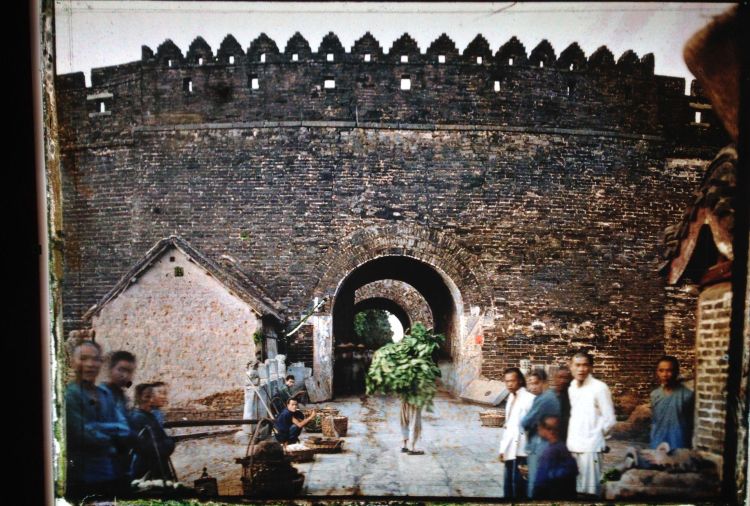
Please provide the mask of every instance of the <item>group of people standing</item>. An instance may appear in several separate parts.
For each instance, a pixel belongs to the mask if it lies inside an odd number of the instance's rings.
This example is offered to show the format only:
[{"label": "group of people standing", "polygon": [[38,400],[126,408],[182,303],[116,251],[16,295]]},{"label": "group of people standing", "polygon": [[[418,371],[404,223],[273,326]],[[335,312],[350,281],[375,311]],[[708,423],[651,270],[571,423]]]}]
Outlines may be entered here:
[{"label": "group of people standing", "polygon": [[[509,394],[506,406],[506,423],[499,449],[499,460],[505,464],[504,495],[509,498],[558,499],[576,499],[579,494],[598,497],[601,493],[602,457],[607,448],[605,437],[616,423],[614,408],[610,391],[606,384],[592,376],[594,362],[591,354],[580,352],[573,355],[569,367],[564,366],[557,371],[549,389],[545,370],[533,370],[526,378],[518,367],[504,370],[504,381]],[[660,386],[651,393],[652,419],[650,447],[654,448],[666,442],[670,448],[689,448],[691,444],[693,419],[693,392],[679,383],[679,362],[673,356],[664,356],[657,361],[656,374]]]},{"label": "group of people standing", "polygon": [[135,389],[135,406],[131,406],[125,391],[132,385],[136,367],[136,357],[128,351],[115,351],[108,356],[107,380],[97,385],[96,381],[104,362],[101,346],[94,341],[82,340],[72,348],[71,361],[74,379],[65,390],[65,415],[67,459],[66,495],[75,498],[98,494],[109,496],[121,495],[129,491],[133,479],[176,480],[169,458],[175,447],[175,441],[166,435],[162,410],[167,403],[167,385],[162,382],[138,384]]}]

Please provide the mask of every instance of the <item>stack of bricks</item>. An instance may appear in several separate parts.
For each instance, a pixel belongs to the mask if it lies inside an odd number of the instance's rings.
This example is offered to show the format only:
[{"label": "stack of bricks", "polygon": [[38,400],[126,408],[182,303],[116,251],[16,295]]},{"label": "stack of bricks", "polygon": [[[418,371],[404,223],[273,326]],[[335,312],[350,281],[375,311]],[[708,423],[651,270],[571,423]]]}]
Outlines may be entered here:
[{"label": "stack of bricks", "polygon": [[174,407],[168,406],[165,411],[166,419],[170,421],[187,419],[192,420],[223,419],[241,419],[243,413],[244,393],[242,389],[235,389],[222,392],[200,399]]}]

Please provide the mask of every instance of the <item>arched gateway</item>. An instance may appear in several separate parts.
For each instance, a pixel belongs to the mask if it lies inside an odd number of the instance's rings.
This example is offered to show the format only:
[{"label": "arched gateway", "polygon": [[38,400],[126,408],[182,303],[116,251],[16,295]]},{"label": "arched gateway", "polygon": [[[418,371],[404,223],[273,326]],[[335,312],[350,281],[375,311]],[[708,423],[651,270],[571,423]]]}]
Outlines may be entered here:
[{"label": "arched gateway", "polygon": [[482,330],[492,322],[491,299],[481,285],[477,276],[478,264],[469,254],[444,235],[432,233],[413,226],[394,226],[380,228],[371,227],[354,232],[335,248],[338,253],[326,255],[327,260],[314,296],[329,298],[322,310],[312,318],[314,342],[313,347],[313,374],[319,390],[329,397],[333,395],[333,344],[347,339],[353,330],[353,320],[356,313],[355,292],[361,287],[382,280],[396,280],[407,284],[419,293],[427,303],[432,314],[435,331],[447,337],[441,353],[441,366],[445,386],[458,393],[472,380],[479,376],[481,369]]}]

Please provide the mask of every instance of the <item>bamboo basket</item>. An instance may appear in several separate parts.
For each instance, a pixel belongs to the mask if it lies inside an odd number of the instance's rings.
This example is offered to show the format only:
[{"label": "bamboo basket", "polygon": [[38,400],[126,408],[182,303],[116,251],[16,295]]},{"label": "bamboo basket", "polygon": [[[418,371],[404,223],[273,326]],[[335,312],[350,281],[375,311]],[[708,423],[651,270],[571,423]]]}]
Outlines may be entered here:
[{"label": "bamboo basket", "polygon": [[493,427],[502,427],[505,421],[505,415],[504,411],[500,410],[488,410],[480,413],[480,421],[482,426]]},{"label": "bamboo basket", "polygon": [[[325,407],[316,410],[317,414],[315,418],[308,423],[305,427],[306,432],[319,433],[322,431],[322,420],[327,416],[337,416],[339,413],[339,409],[330,407]],[[307,417],[312,413],[313,409],[309,409],[303,411],[304,416]]]},{"label": "bamboo basket", "polygon": [[348,428],[348,418],[345,416],[327,416],[323,418],[321,425],[323,436],[337,438],[346,436]]},{"label": "bamboo basket", "polygon": [[315,450],[315,453],[324,453],[328,454],[335,453],[340,453],[343,449],[343,445],[344,441],[341,439],[335,439],[319,437],[311,437],[306,440],[305,445]]}]

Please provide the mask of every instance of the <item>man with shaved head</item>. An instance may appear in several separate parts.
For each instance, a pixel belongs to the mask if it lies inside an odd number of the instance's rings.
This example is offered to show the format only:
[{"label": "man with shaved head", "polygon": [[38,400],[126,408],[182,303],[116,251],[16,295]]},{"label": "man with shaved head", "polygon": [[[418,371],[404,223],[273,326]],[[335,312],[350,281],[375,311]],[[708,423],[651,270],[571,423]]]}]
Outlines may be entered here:
[{"label": "man with shaved head", "polygon": [[570,416],[568,428],[567,446],[578,464],[577,492],[581,494],[599,496],[601,492],[601,477],[602,455],[606,447],[605,436],[616,422],[612,397],[609,389],[605,383],[591,376],[594,364],[593,357],[587,352],[579,352],[573,355],[570,368],[574,378],[568,390],[570,403]]}]

